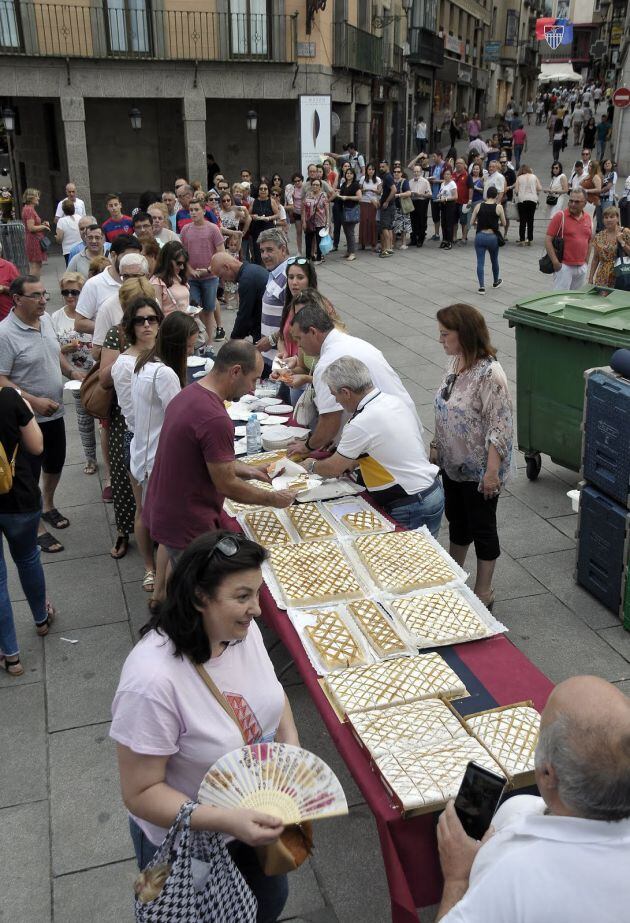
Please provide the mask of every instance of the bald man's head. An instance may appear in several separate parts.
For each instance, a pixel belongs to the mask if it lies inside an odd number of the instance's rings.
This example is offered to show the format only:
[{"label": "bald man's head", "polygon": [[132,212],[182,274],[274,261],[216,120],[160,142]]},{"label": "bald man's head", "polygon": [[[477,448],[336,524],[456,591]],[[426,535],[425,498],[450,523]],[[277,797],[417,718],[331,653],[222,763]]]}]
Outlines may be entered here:
[{"label": "bald man's head", "polygon": [[231,282],[236,281],[243,264],[228,252],[215,253],[211,260],[210,268],[213,275],[218,276],[223,282],[227,281]]},{"label": "bald man's head", "polygon": [[599,820],[614,821],[630,817],[630,700],[616,687],[600,678],[592,676],[572,677],[558,685],[551,695],[542,715],[540,735],[536,753],[536,778],[542,795],[552,812]]}]

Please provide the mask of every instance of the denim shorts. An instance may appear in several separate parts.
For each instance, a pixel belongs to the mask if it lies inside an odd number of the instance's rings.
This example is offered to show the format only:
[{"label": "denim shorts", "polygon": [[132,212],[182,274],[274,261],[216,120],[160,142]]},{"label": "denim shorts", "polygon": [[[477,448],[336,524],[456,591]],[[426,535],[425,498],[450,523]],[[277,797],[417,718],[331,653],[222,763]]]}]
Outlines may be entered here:
[{"label": "denim shorts", "polygon": [[437,478],[434,487],[427,492],[423,492],[424,496],[414,495],[404,500],[398,500],[388,504],[382,504],[385,511],[399,524],[409,529],[415,529],[425,525],[434,537],[438,535],[444,510],[444,494],[441,482]]}]

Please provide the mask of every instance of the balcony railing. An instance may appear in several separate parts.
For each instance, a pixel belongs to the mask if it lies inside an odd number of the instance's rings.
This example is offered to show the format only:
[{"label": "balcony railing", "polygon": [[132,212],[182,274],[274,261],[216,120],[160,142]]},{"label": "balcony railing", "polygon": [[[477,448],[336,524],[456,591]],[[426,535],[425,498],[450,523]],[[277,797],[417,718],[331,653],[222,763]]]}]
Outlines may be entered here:
[{"label": "balcony railing", "polygon": [[295,60],[297,15],[282,15],[223,13],[189,10],[153,10],[148,0],[102,0],[100,5],[25,2],[0,0],[0,54],[73,58],[120,58],[209,62],[256,61],[287,63]]},{"label": "balcony railing", "polygon": [[395,44],[389,46],[389,53],[387,59],[387,70],[392,74],[396,76],[401,76],[403,72],[404,59],[403,54],[403,50],[401,46]]},{"label": "balcony railing", "polygon": [[379,76],[385,72],[383,39],[343,22],[339,22],[335,24],[334,41],[334,51],[333,62],[335,67],[345,68]]},{"label": "balcony railing", "polygon": [[436,33],[421,27],[413,27],[408,30],[408,39],[410,48],[409,59],[409,64],[424,64],[436,67],[442,67],[444,60],[444,42]]}]

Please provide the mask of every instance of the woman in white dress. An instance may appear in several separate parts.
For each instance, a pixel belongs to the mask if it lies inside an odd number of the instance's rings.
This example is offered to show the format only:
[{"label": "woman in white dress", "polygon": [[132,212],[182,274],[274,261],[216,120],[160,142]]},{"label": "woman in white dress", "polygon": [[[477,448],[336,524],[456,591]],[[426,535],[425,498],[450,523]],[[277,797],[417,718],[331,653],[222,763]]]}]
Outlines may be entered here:
[{"label": "woman in white dress", "polygon": [[547,198],[547,219],[549,219],[558,212],[563,210],[567,207],[568,201],[569,184],[566,176],[563,171],[562,164],[558,161],[553,161],[551,169],[551,180],[548,186],[543,190],[546,194]]}]

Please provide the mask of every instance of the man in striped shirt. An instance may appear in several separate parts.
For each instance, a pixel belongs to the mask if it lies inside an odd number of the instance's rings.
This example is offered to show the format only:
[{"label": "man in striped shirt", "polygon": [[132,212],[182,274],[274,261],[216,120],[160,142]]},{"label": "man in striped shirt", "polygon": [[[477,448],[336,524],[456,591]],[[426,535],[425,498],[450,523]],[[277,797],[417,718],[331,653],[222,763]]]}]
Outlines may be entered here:
[{"label": "man in striped shirt", "polygon": [[255,345],[262,354],[265,361],[265,371],[268,375],[277,352],[277,342],[280,331],[281,317],[284,309],[287,280],[286,269],[289,253],[287,236],[280,228],[271,228],[262,232],[258,238],[262,264],[270,273],[262,300],[261,338]]}]

